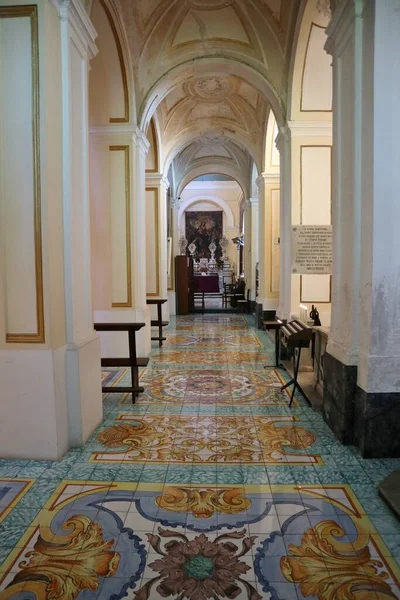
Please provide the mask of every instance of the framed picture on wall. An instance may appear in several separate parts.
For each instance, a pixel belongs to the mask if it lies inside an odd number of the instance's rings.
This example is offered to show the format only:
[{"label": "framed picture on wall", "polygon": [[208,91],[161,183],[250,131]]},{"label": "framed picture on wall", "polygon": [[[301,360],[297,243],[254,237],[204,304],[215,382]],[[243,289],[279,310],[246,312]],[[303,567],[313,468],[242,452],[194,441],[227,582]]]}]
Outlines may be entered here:
[{"label": "framed picture on wall", "polygon": [[300,303],[331,303],[331,275],[325,274],[320,275],[300,275]]}]

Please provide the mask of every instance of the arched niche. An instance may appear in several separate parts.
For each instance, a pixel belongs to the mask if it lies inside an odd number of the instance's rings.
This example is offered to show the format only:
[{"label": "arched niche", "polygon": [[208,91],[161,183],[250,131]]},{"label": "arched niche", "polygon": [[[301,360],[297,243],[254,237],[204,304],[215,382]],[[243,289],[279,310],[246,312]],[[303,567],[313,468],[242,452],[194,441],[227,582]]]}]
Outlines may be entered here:
[{"label": "arched niche", "polygon": [[159,155],[159,149],[158,138],[154,118],[151,119],[146,135],[147,139],[149,143],[149,148],[148,152],[146,156],[146,173],[158,173],[160,168]]},{"label": "arched niche", "polygon": [[128,123],[131,119],[130,95],[127,63],[125,55],[122,36],[116,18],[106,0],[94,0],[91,12],[91,20],[98,34],[96,42],[99,51],[95,58],[91,61],[89,77],[89,121],[91,126],[97,126],[112,123]]},{"label": "arched niche", "polygon": [[280,159],[279,152],[276,146],[275,141],[279,131],[275,117],[272,111],[270,111],[267,123],[267,128],[265,141],[264,160],[264,173],[279,175],[280,167]]},{"label": "arched niche", "polygon": [[[178,225],[180,231],[184,231],[185,224],[184,223],[184,213],[190,209],[194,210],[195,206],[210,205],[211,210],[222,210],[224,214],[224,234],[227,227],[228,228],[232,228],[236,227],[233,211],[227,202],[223,199],[215,195],[205,194],[199,194],[195,196],[187,199],[179,206],[178,215]],[[199,208],[199,210],[209,210],[206,208]]]},{"label": "arched niche", "polygon": [[308,121],[332,121],[332,71],[331,58],[326,52],[324,48],[327,37],[325,31],[330,19],[330,12],[319,0],[310,0],[305,4],[304,11],[299,13],[299,21],[297,25],[293,56],[289,80],[289,91],[288,120],[295,121],[299,120]]}]

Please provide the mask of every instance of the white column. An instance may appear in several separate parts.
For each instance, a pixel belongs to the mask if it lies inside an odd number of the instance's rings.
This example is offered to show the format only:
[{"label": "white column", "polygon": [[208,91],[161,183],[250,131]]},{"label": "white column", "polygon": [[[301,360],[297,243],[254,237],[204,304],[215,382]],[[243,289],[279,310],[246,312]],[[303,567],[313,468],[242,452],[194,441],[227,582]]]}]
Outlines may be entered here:
[{"label": "white column", "polygon": [[254,301],[256,300],[256,265],[259,259],[259,226],[258,228],[259,220],[259,197],[249,199],[251,214],[251,225],[250,230],[251,250],[250,254],[249,267],[251,275],[251,290],[250,299]]},{"label": "white column", "polygon": [[146,231],[146,207],[145,174],[145,163],[146,155],[149,149],[149,143],[143,131],[136,129],[133,138],[134,143],[133,148],[133,203],[132,226],[133,239],[132,242],[132,256],[134,268],[133,289],[133,299],[136,312],[136,318],[137,322],[146,322],[146,327],[139,331],[137,336],[138,344],[138,352],[143,356],[149,356],[151,349],[150,310],[146,303],[146,236],[151,233]]},{"label": "white column", "polygon": [[[0,253],[0,379],[2,383],[2,400],[0,404],[1,454],[6,457],[57,459],[71,446],[84,443],[102,419],[102,408],[99,340],[93,331],[90,282],[90,235],[88,185],[88,62],[96,51],[94,41],[96,34],[79,0],[51,4],[46,1],[20,8],[21,16],[6,17],[8,8],[0,7],[2,34],[0,42],[2,59],[0,105],[2,126],[0,134],[1,228],[2,249]],[[22,130],[10,116],[17,105],[24,117]],[[19,93],[18,82],[24,85],[24,93]]]},{"label": "white column", "polygon": [[280,282],[279,303],[277,311],[277,316],[282,320],[289,320],[291,312],[291,271],[292,249],[292,234],[291,230],[292,222],[292,171],[291,148],[291,139],[289,127],[286,124],[279,134],[276,142],[280,155]]},{"label": "white column", "polygon": [[[374,403],[374,411],[381,413],[388,411],[386,419],[397,421],[397,430],[387,431],[387,436],[400,434],[399,416],[400,412],[399,388],[400,366],[400,237],[399,233],[400,215],[400,117],[396,101],[400,93],[400,63],[390,58],[400,54],[400,6],[398,0],[376,1],[367,2],[363,15],[364,34],[363,39],[363,125],[361,142],[362,166],[360,185],[362,201],[360,248],[361,263],[359,295],[359,343],[358,386],[372,396],[366,404]],[[386,436],[384,417],[380,416],[381,435]],[[395,394],[396,398],[391,399],[390,394]]]},{"label": "white column", "polygon": [[350,366],[358,364],[358,306],[360,266],[361,208],[363,201],[361,191],[361,137],[365,121],[361,108],[363,104],[363,90],[362,77],[363,13],[365,0],[346,0],[339,5],[327,30],[329,38],[325,48],[333,57],[333,181],[332,214],[333,252],[331,329],[328,341],[327,352],[342,364]]},{"label": "white column", "polygon": [[83,444],[102,419],[102,401],[100,385],[100,347],[99,340],[93,329],[90,270],[90,225],[88,153],[88,69],[89,61],[97,51],[94,44],[96,34],[80,2],[66,0],[60,5],[62,81],[63,129],[63,206],[64,228],[64,266],[67,348],[66,359],[66,375],[70,436],[70,443]]},{"label": "white column", "polygon": [[171,273],[170,284],[168,292],[170,314],[175,316],[176,310],[176,303],[175,280],[175,256],[180,254],[179,244],[178,244],[180,235],[179,233],[178,212],[179,214],[179,198],[171,198],[172,218],[171,228],[172,238],[172,266]]}]

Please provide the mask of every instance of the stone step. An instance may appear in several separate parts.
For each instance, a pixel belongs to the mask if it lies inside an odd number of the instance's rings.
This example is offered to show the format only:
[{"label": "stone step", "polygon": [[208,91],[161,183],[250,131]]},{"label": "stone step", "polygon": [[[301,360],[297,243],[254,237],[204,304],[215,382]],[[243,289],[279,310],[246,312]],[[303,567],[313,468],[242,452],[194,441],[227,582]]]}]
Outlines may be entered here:
[{"label": "stone step", "polygon": [[379,494],[394,512],[396,516],[400,519],[400,470],[395,470],[388,476],[379,484]]}]

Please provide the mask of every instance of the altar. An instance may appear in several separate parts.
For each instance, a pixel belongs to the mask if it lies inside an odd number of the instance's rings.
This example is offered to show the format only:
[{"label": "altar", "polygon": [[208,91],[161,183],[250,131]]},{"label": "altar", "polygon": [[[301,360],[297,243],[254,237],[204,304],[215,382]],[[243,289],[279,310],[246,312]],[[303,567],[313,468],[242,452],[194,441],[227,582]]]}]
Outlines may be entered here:
[{"label": "altar", "polygon": [[204,293],[206,294],[211,293],[213,294],[220,293],[220,281],[218,273],[212,273],[208,274],[193,274],[193,285],[192,289],[193,293]]}]

